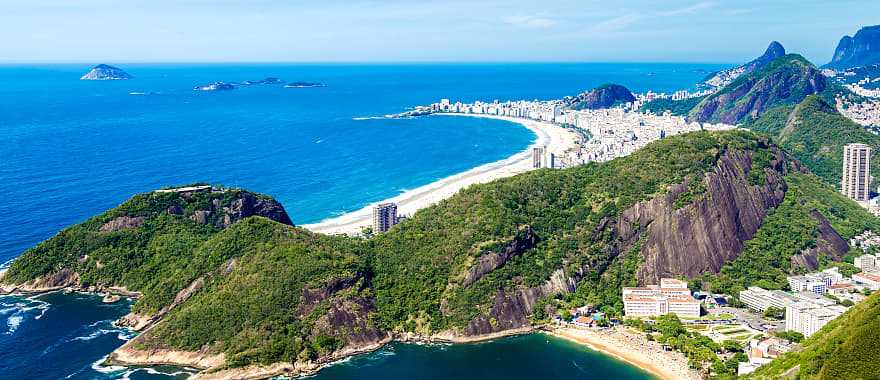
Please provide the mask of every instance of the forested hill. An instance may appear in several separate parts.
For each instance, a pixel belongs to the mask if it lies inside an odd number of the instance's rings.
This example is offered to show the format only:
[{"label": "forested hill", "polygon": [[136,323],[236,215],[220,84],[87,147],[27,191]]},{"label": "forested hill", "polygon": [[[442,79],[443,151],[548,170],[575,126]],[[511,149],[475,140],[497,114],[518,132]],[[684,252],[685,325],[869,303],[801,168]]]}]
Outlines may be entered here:
[{"label": "forested hill", "polygon": [[[796,160],[764,138],[745,131],[688,133],[654,142],[626,157],[562,170],[539,170],[468,188],[435,205],[422,210],[388,232],[368,239],[323,236],[286,224],[271,198],[251,194],[252,201],[238,201],[246,192],[225,190],[186,197],[175,193],[140,194],[117,208],[68,229],[25,253],[2,278],[6,288],[59,286],[99,289],[122,286],[142,294],[125,323],[141,328],[153,326],[118,351],[145,363],[170,360],[153,356],[168,350],[196,353],[211,360],[177,359],[180,364],[226,369],[253,364],[320,362],[397,337],[469,337],[527,327],[545,320],[557,310],[591,303],[612,315],[622,314],[621,286],[656,283],[660,277],[712,277],[719,272],[730,281],[711,285],[733,289],[750,281],[773,280],[779,275],[843,257],[849,236],[877,226],[876,219],[807,172]],[[791,242],[774,246],[786,256],[766,258],[757,269],[739,256],[761,254],[765,243]]]},{"label": "forested hill", "polygon": [[[815,173],[833,185],[839,184],[841,176],[843,151],[844,146],[851,143],[865,143],[876,149],[880,148],[880,137],[842,115],[828,102],[820,96],[814,95],[808,97],[799,104],[791,106],[782,106],[769,110],[758,119],[744,125],[751,130],[767,134]],[[880,161],[872,160],[872,173],[880,169]]]},{"label": "forested hill", "polygon": [[721,122],[729,124],[735,124],[760,117],[767,110],[777,106],[797,104],[809,95],[820,93],[836,88],[836,85],[827,82],[826,78],[808,61],[798,54],[788,54],[772,61],[760,70],[741,76],[720,90],[702,100],[689,114],[690,119],[701,122]]}]

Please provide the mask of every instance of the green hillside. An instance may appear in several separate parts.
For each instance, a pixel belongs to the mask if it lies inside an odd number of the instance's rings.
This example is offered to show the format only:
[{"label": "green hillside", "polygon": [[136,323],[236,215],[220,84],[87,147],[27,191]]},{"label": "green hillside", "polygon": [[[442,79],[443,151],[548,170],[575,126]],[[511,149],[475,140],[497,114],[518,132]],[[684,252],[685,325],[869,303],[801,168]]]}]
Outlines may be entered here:
[{"label": "green hillside", "polygon": [[798,54],[789,54],[774,60],[761,69],[741,76],[717,92],[705,98],[690,111],[689,116],[692,120],[703,122],[721,122],[729,124],[736,124],[760,117],[766,111],[778,106],[797,104],[811,94],[829,94],[840,90],[838,85],[831,83],[808,61]]},{"label": "green hillside", "polygon": [[822,329],[802,343],[802,348],[784,355],[770,363],[761,367],[748,378],[763,379],[796,378],[801,379],[876,379],[880,374],[880,363],[878,351],[880,347],[880,293],[875,293],[866,300],[857,304],[841,316],[825,325]]},{"label": "green hillside", "polygon": [[[796,172],[797,164],[762,137],[746,131],[689,133],[654,142],[627,157],[560,170],[539,170],[468,188],[434,206],[422,210],[388,232],[368,239],[323,236],[290,225],[286,213],[270,198],[236,190],[214,190],[202,193],[149,193],[138,195],[117,208],[69,228],[25,253],[10,268],[3,283],[88,287],[122,286],[143,294],[133,308],[138,314],[151,315],[174,306],[156,325],[128,344],[137,349],[172,349],[225,354],[227,366],[323,360],[333,353],[382,341],[391,333],[412,332],[423,336],[440,333],[470,336],[509,330],[544,321],[557,309],[592,303],[613,316],[621,313],[620,287],[641,283],[639,272],[676,270],[651,260],[642,247],[676,232],[649,229],[663,221],[640,221],[632,215],[650,215],[684,225],[696,220],[726,228],[767,213],[767,223],[752,237],[749,231],[734,230],[724,245],[746,244],[744,258],[763,253],[762,244],[794,238],[794,243],[775,247],[774,255],[795,255],[822,237],[813,233],[818,218],[828,220],[844,237],[876,226],[876,221],[812,176]],[[793,270],[787,260],[767,260],[765,271],[753,273],[746,260],[734,260],[723,268],[712,267],[715,251],[683,245],[668,254],[728,277],[740,269],[756,280]],[[726,196],[708,189],[734,188],[731,193],[750,202],[748,207],[771,207],[774,197],[784,197],[778,210],[763,210],[753,216],[736,214]],[[727,209],[730,221],[700,212]],[[663,272],[667,275],[684,276],[685,272]],[[715,240],[704,235],[695,242]],[[804,235],[788,236],[802,228]],[[834,255],[819,253],[824,260]]]},{"label": "green hillside", "polygon": [[[865,143],[876,149],[880,148],[880,137],[837,112],[833,106],[819,96],[814,95],[806,98],[797,105],[774,108],[755,121],[745,126],[751,130],[767,134],[815,173],[830,183],[836,185],[840,183],[843,151],[844,146],[851,143]],[[872,173],[880,168],[880,161],[872,160]]]}]

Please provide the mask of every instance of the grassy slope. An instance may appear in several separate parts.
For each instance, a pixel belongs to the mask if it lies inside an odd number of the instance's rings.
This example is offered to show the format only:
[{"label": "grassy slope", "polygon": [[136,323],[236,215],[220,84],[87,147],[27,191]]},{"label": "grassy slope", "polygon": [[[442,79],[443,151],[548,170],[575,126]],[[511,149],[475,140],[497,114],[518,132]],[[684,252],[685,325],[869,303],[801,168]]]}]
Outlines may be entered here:
[{"label": "grassy slope", "polygon": [[799,379],[876,379],[880,373],[880,361],[877,356],[880,343],[880,292],[853,307],[840,317],[830,322],[819,331],[802,343],[802,350],[787,353],[769,364],[761,367],[750,377],[760,379],[774,379],[781,378],[783,374],[797,373]]}]

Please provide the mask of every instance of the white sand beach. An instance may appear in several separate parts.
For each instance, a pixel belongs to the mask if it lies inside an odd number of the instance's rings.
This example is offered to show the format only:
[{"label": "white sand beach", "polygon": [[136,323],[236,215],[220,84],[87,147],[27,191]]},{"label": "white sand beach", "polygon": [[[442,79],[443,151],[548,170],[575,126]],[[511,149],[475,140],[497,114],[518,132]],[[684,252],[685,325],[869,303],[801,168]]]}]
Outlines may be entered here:
[{"label": "white sand beach", "polygon": [[697,380],[701,378],[700,374],[689,367],[687,358],[679,352],[664,351],[659,343],[647,340],[644,334],[622,326],[618,326],[613,328],[598,330],[586,328],[568,327],[554,327],[549,330],[549,334],[585,345],[595,350],[611,355],[645,370],[664,380]]},{"label": "white sand beach", "polygon": [[550,123],[518,118],[488,115],[462,114],[437,114],[452,117],[477,117],[498,119],[518,124],[534,132],[537,136],[535,142],[525,150],[505,159],[480,166],[472,169],[405,192],[395,197],[371,204],[359,210],[313,224],[301,226],[311,231],[328,234],[356,234],[371,223],[373,205],[386,202],[396,202],[400,214],[412,215],[417,211],[450,197],[462,189],[474,184],[484,183],[532,170],[531,148],[538,146],[546,146],[548,151],[559,154],[573,147],[577,141],[578,136],[572,131]]}]

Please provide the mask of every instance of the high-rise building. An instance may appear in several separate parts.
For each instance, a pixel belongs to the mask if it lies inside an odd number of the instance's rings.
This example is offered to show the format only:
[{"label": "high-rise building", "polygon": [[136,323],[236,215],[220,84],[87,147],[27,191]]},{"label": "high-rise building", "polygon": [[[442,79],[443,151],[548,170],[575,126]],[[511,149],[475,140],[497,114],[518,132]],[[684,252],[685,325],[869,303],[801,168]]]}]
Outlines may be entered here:
[{"label": "high-rise building", "polygon": [[869,200],[870,170],[870,161],[871,149],[868,145],[855,143],[846,145],[843,153],[842,190],[843,194],[852,199],[859,202],[865,202]]},{"label": "high-rise building", "polygon": [[544,155],[544,147],[534,147],[532,152],[533,164],[533,168],[539,168],[543,167]]},{"label": "high-rise building", "polygon": [[387,231],[398,222],[397,213],[397,205],[394,203],[382,203],[373,207],[373,233],[381,233]]}]

